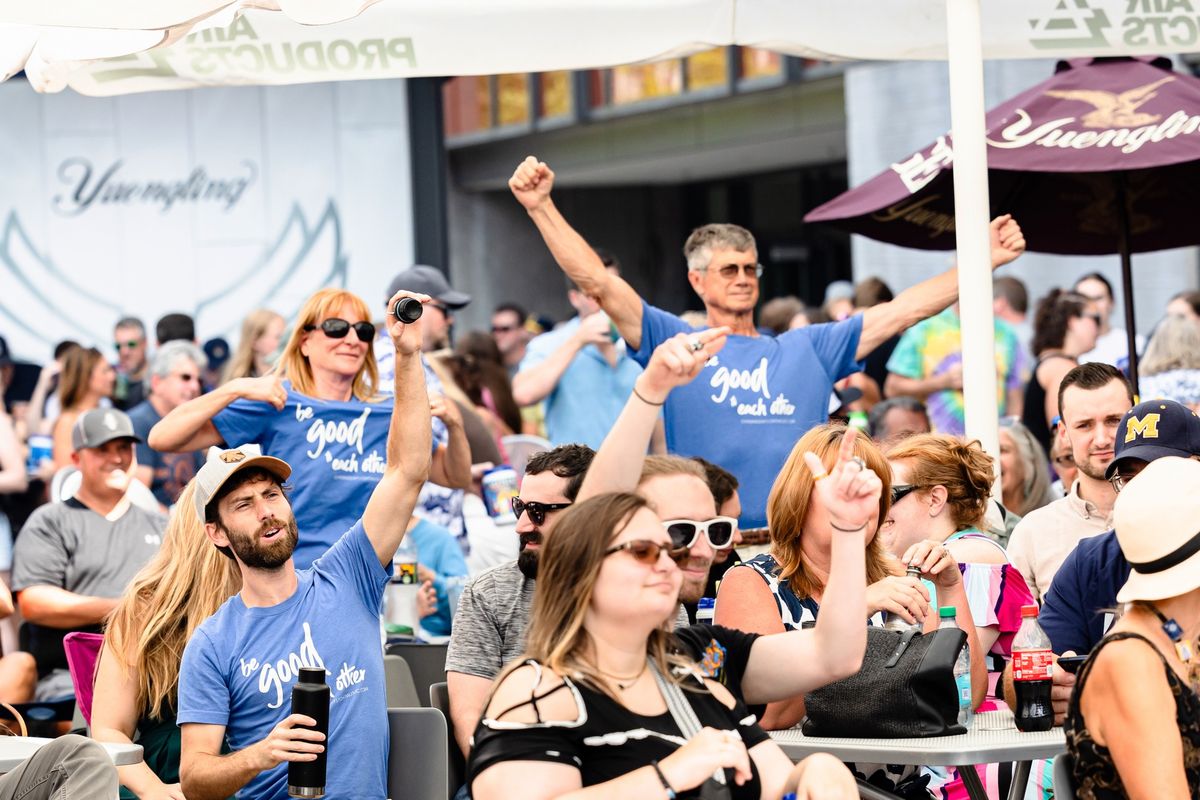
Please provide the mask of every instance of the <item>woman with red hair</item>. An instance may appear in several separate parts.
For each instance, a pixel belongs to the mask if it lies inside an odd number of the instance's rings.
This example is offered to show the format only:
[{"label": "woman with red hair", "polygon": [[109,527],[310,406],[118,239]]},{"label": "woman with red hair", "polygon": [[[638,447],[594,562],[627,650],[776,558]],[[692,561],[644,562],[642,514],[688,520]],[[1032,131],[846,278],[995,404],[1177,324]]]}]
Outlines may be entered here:
[{"label": "woman with red hair", "polygon": [[[386,461],[386,440],[392,406],[377,392],[378,370],[371,350],[376,331],[366,302],[347,290],[328,288],[315,293],[303,304],[275,371],[256,378],[235,378],[209,393],[176,407],[150,430],[149,445],[156,450],[175,452],[196,450],[216,445],[232,447],[257,442],[265,453],[282,458],[293,466],[294,487],[290,499],[301,536],[294,557],[297,569],[306,568],[354,524],[382,474]],[[435,448],[431,481],[445,484],[445,446]]]}]

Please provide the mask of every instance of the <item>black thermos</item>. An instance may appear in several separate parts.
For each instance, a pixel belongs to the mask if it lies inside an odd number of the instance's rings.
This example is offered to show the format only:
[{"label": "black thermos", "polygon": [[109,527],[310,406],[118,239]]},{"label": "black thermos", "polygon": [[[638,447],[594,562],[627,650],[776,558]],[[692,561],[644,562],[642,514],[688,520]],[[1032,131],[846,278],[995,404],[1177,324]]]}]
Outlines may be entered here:
[{"label": "black thermos", "polygon": [[[325,670],[321,668],[302,667],[292,693],[292,713],[304,715],[316,720],[316,726],[308,729],[320,731],[328,736],[329,709],[331,692],[325,680]],[[298,798],[320,798],[325,796],[326,770],[328,750],[330,743],[327,737],[324,743],[325,749],[314,761],[298,762],[289,762],[288,779],[288,796]]]},{"label": "black thermos", "polygon": [[407,324],[415,322],[422,316],[423,310],[423,305],[416,299],[409,297],[405,297],[397,301],[393,309],[395,317],[400,321]]}]

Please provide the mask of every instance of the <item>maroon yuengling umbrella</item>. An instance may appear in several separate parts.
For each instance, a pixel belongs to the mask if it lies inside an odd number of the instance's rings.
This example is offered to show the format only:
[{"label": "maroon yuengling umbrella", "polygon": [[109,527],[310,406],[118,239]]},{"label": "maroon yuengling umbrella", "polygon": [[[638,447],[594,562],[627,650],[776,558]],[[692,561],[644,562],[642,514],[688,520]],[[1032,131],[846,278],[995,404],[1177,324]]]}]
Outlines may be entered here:
[{"label": "maroon yuengling umbrella", "polygon": [[[993,109],[986,115],[990,197],[993,213],[1011,213],[1019,220],[1030,251],[1072,255],[1119,254],[1121,258],[1131,374],[1136,390],[1137,368],[1130,254],[1200,244],[1197,196],[1200,192],[1200,79],[1173,71],[1167,59],[1108,58],[1060,62],[1054,76]],[[824,222],[882,241],[922,249],[946,250],[955,248],[951,137],[947,135],[863,184],[808,213],[805,221]]]}]

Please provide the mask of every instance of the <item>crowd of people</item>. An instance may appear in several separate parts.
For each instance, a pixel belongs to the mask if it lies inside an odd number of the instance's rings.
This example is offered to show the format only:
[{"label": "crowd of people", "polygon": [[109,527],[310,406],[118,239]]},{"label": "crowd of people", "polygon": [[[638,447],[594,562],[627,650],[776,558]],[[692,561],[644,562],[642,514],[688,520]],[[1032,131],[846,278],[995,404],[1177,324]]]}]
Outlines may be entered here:
[{"label": "crowd of people", "polygon": [[[1012,646],[1025,607],[1036,603],[1056,656],[1092,654],[1079,673],[1053,671],[1055,721],[1065,726],[1078,797],[1200,797],[1200,464],[1200,293],[1180,292],[1142,347],[1140,399],[1129,382],[1125,332],[1111,324],[1112,286],[1095,272],[1032,303],[1019,279],[997,274],[994,285],[999,458],[964,438],[961,341],[955,269],[895,292],[877,278],[830,285],[820,307],[759,294],[763,269],[752,233],[731,223],[701,226],[682,245],[687,277],[705,310],[680,314],[648,304],[623,277],[619,260],[575,231],[553,204],[551,168],[531,157],[518,165],[508,184],[563,272],[574,317],[557,324],[510,302],[493,309],[490,331],[454,331],[455,313],[472,301],[433,266],[399,272],[370,302],[338,287],[318,290],[298,309],[259,310],[246,317],[238,343],[198,342],[190,316],[171,313],[157,322],[153,349],[144,322],[128,316],[114,322],[115,364],[90,343],[62,342],[24,396],[0,339],[0,616],[6,616],[0,697],[7,704],[70,702],[85,680],[94,740],[143,745],[144,760],[100,779],[106,760],[76,736],[0,781],[0,797],[27,796],[16,785],[85,779],[137,798],[287,797],[287,765],[329,751],[329,797],[385,798],[388,736],[380,625],[402,540],[417,543],[419,635],[445,640],[451,732],[468,765],[462,798],[589,796],[857,798],[861,780],[905,798],[966,798],[966,783],[954,769],[846,763],[822,754],[792,764],[768,733],[803,721],[808,693],[860,671],[869,629],[897,620],[931,632],[949,607],[969,643],[970,706],[987,711],[1014,705]],[[299,667],[323,668],[334,686],[327,737],[288,701]],[[1013,262],[1026,247],[1017,220],[1001,215],[990,224],[993,268]],[[94,675],[71,674],[64,636],[103,635]],[[519,460],[520,485],[497,501],[494,478]],[[390,310],[405,296],[423,303],[421,318],[406,324]],[[1003,769],[980,765],[977,777],[998,797]]]}]

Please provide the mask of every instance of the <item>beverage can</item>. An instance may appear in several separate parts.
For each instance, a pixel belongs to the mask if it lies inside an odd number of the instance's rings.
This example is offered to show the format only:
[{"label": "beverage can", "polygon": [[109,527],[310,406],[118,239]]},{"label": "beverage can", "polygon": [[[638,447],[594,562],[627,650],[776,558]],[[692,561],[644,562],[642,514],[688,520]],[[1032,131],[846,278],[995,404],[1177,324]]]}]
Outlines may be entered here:
[{"label": "beverage can", "polygon": [[489,515],[498,523],[516,524],[516,518],[512,511],[512,499],[518,496],[518,482],[515,470],[510,465],[500,465],[489,470],[484,474],[481,483],[484,503]]},{"label": "beverage can", "polygon": [[52,437],[45,435],[29,435],[28,440],[29,451],[27,465],[27,473],[32,474],[38,472],[44,463],[52,460],[52,452],[53,442]]}]

